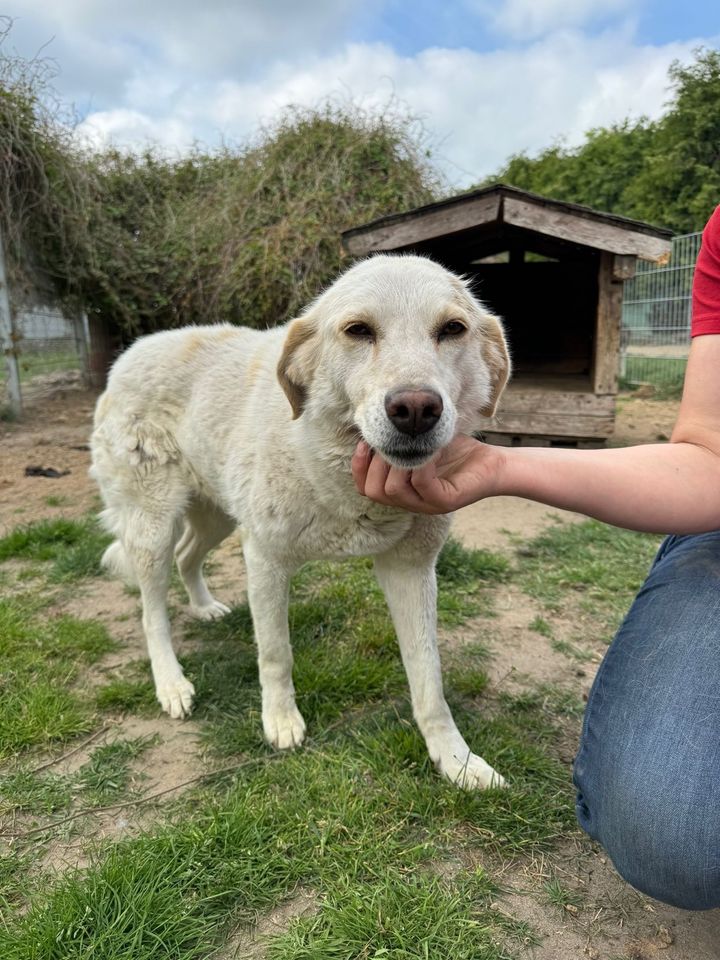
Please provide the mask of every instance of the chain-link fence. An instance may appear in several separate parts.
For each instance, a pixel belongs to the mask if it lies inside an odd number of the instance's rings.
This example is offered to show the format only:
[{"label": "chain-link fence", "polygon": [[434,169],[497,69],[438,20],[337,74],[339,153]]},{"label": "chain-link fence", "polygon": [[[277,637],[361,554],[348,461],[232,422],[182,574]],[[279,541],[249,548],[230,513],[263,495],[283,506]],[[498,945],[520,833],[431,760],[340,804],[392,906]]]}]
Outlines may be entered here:
[{"label": "chain-link fence", "polygon": [[651,384],[658,392],[675,392],[681,389],[689,349],[692,282],[695,264],[700,247],[701,232],[674,237],[669,262],[659,265],[638,261],[636,276],[624,284],[621,347],[621,385]]},{"label": "chain-link fence", "polygon": [[86,382],[88,369],[88,338],[87,323],[84,317],[68,318],[59,311],[50,307],[39,307],[15,313],[12,318],[11,348],[6,350],[5,362],[0,365],[0,407],[6,406],[16,411],[20,408],[22,399],[40,398],[43,393],[60,385]]}]

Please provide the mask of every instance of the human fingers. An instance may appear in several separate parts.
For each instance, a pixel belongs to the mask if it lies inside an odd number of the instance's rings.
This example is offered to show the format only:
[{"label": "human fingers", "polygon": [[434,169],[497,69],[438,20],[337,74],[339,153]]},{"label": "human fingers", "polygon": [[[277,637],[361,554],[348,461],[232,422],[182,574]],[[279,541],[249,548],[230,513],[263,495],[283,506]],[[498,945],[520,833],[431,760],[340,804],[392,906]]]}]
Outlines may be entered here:
[{"label": "human fingers", "polygon": [[365,494],[365,486],[368,469],[374,453],[365,441],[361,440],[357,445],[351,459],[351,469],[354,481],[358,490],[361,494]]},{"label": "human fingers", "polygon": [[365,472],[364,483],[364,495],[378,502],[390,505],[391,501],[387,496],[385,488],[387,479],[392,469],[383,459],[372,450],[370,450],[369,461]]}]

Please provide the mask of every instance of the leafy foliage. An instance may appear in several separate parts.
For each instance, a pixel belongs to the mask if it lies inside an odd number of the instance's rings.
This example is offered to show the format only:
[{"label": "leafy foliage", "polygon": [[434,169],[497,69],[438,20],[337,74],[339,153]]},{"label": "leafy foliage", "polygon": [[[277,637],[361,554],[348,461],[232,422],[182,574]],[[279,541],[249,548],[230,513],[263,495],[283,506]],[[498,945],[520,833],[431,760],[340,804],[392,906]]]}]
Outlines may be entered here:
[{"label": "leafy foliage", "polygon": [[250,145],[235,151],[227,148],[215,154],[197,152],[179,161],[169,161],[149,152],[140,158],[114,153],[98,159],[98,168],[108,200],[106,220],[99,225],[98,242],[109,255],[119,239],[113,287],[93,291],[94,308],[122,321],[129,330],[169,327],[192,322],[228,321],[256,327],[272,326],[298,311],[338,271],[342,259],[338,236],[349,225],[432,199],[436,185],[417,144],[412,121],[398,114],[368,114],[356,108],[327,104],[316,111],[292,109]]},{"label": "leafy foliage", "polygon": [[428,162],[421,129],[411,117],[391,107],[371,113],[354,106],[329,102],[315,110],[291,109],[249,143],[212,152],[198,148],[185,157],[171,158],[151,149],[137,155],[113,149],[92,154],[75,139],[70,120],[52,95],[53,66],[8,55],[4,47],[10,30],[7,19],[0,40],[0,224],[7,243],[14,299],[53,298],[72,311],[81,307],[126,338],[143,331],[223,320],[261,328],[276,324],[299,310],[337,272],[342,260],[338,234],[353,224],[428,201],[438,194],[438,181]]},{"label": "leafy foliage", "polygon": [[[176,159],[153,150],[135,154],[113,149],[94,154],[81,145],[73,133],[72,119],[52,93],[53,65],[43,60],[28,61],[6,52],[10,21],[0,19],[0,228],[5,236],[15,302],[40,297],[58,301],[70,312],[82,308],[125,341],[144,331],[223,320],[264,329],[291,317],[331,279],[343,263],[338,234],[347,227],[439,198],[442,185],[429,160],[418,121],[393,106],[372,112],[330,100],[314,110],[292,108],[248,143],[212,151],[200,147]],[[584,145],[574,150],[557,143],[534,158],[516,154],[489,182],[502,180],[536,192],[663,224],[679,231],[700,230],[720,194],[720,51],[700,49],[691,65],[674,64],[670,71],[672,95],[667,114],[656,122],[643,118],[589,131]]]},{"label": "leafy foliage", "polygon": [[642,118],[588,131],[584,144],[577,148],[568,148],[562,142],[549,147],[532,159],[523,153],[511,157],[501,170],[486,182],[504,182],[561,200],[583,203],[598,209],[646,220],[685,233],[702,229],[720,196],[720,50],[700,49],[691,64],[672,63],[669,74],[672,95],[666,112],[657,122]]}]

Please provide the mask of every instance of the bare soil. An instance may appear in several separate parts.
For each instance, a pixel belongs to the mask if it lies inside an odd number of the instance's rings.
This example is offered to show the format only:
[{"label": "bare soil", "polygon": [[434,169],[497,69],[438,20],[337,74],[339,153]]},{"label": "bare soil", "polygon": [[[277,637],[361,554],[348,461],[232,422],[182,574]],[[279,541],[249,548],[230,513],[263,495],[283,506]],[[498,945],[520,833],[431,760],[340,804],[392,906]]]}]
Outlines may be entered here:
[{"label": "bare soil", "polygon": [[[497,906],[514,917],[527,920],[543,941],[528,953],[537,960],[574,960],[580,958],[643,960],[718,960],[720,956],[720,911],[696,914],[670,908],[637,894],[618,877],[602,851],[580,840],[534,862],[507,862],[502,877],[506,890]],[[0,423],[0,536],[19,525],[49,516],[80,516],[100,505],[88,473],[89,455],[87,448],[95,397],[70,383],[59,383],[31,399],[22,423]],[[496,618],[476,621],[442,636],[442,643],[457,650],[465,643],[482,639],[495,654],[490,666],[493,686],[515,688],[549,681],[585,698],[602,651],[589,643],[590,660],[578,661],[554,650],[550,640],[529,628],[541,608],[510,584],[496,591]],[[150,794],[177,786],[209,769],[199,747],[195,721],[177,724],[162,717],[150,718],[112,717],[112,734],[127,737],[155,734],[159,740],[136,764]],[[517,542],[531,538],[550,525],[576,522],[580,517],[517,498],[499,497],[470,506],[455,516],[454,532],[466,545],[509,552]],[[58,610],[103,621],[124,647],[106,658],[89,682],[97,682],[123,664],[145,656],[137,598],[116,581],[90,581],[72,595],[58,594]],[[633,397],[620,397],[614,445],[660,442],[669,439],[678,403]],[[228,946],[227,956],[263,956],[263,935],[282,929],[291,917],[314,909],[312,891],[299,891],[296,900],[266,916],[253,935],[241,930]],[[244,595],[244,580],[239,540],[232,536],[213,556],[210,580],[220,599],[233,603]],[[141,827],[147,820],[130,809],[109,812],[97,821],[95,836],[120,836]],[[47,862],[62,868],[86,863],[87,836],[47,850]],[[582,894],[582,906],[575,912],[550,905],[543,884],[553,877]],[[24,476],[28,465],[71,471],[58,479]],[[557,639],[573,640],[578,635],[578,621],[554,623]],[[84,762],[95,743],[57,767],[70,770]],[[570,738],[563,760],[570,766],[575,745]],[[50,506],[46,498],[59,498],[60,506]]]}]

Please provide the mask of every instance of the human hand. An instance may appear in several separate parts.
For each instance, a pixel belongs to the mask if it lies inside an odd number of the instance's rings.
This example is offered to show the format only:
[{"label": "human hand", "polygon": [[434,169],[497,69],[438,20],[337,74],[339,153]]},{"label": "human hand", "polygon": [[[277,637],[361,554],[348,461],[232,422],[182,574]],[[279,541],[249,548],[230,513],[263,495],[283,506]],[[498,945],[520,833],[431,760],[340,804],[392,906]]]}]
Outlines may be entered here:
[{"label": "human hand", "polygon": [[390,466],[363,441],[358,444],[351,462],[353,476],[359,492],[377,502],[421,513],[436,514],[452,512],[477,500],[501,492],[498,487],[498,475],[503,462],[500,448],[489,446],[467,436],[457,436],[427,464],[415,470],[402,470]]}]

